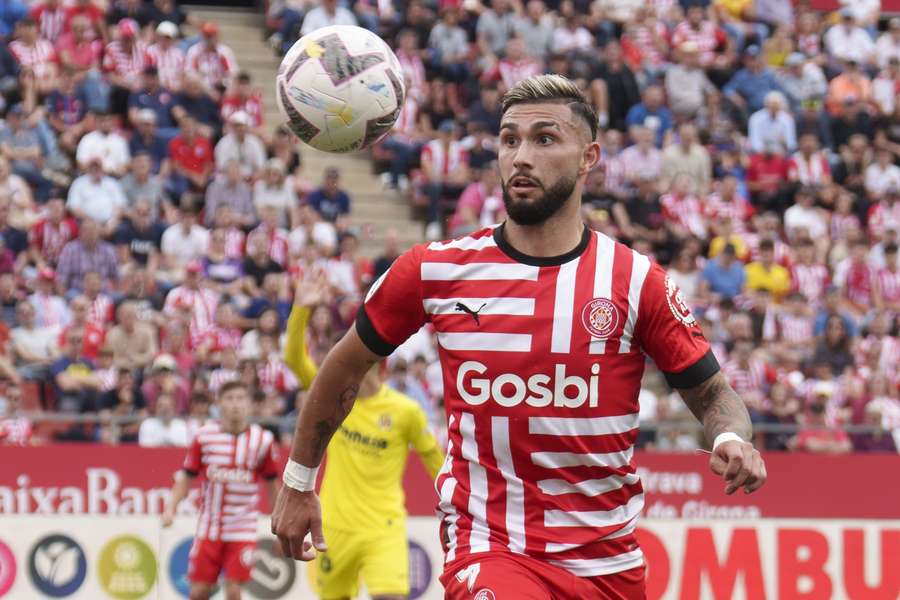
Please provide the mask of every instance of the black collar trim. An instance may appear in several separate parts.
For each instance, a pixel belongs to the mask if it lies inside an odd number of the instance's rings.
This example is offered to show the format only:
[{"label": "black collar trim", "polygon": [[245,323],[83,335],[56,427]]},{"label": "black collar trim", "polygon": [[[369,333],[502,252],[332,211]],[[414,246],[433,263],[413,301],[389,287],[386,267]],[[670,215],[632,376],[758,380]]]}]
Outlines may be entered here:
[{"label": "black collar trim", "polygon": [[592,234],[591,230],[585,225],[581,240],[575,248],[561,255],[546,257],[537,257],[528,255],[521,252],[512,247],[505,238],[504,233],[505,222],[495,228],[493,234],[494,239],[499,249],[505,254],[517,262],[538,267],[562,265],[580,256],[587,248],[590,242]]}]

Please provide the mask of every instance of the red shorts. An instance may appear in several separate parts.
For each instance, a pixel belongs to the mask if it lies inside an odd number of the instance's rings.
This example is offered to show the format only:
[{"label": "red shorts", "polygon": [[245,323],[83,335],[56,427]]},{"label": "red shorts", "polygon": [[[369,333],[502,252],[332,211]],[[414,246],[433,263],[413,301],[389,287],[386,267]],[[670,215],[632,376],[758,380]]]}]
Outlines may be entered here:
[{"label": "red shorts", "polygon": [[243,582],[250,581],[253,562],[253,556],[256,545],[256,541],[224,542],[195,538],[189,555],[188,574],[188,580],[194,582],[213,584],[217,582],[221,572],[226,580]]},{"label": "red shorts", "polygon": [[497,554],[480,554],[463,558],[446,566],[440,579],[445,589],[445,600],[642,600],[646,598],[645,583],[645,567],[640,567],[613,574],[585,578],[576,576],[563,569],[533,558],[511,553]]}]

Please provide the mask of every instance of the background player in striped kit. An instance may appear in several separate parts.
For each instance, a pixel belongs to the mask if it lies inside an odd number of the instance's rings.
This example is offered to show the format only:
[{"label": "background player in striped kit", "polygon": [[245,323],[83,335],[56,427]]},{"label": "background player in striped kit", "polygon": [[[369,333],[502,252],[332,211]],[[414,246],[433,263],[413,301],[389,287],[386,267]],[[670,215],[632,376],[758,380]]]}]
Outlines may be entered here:
[{"label": "background player in striped kit", "polygon": [[325,359],[302,412],[282,491],[273,514],[273,529],[290,555],[306,561],[325,548],[317,499],[312,486],[325,446],[352,406],[364,373],[428,321],[435,329],[440,349],[449,431],[448,458],[437,479],[446,559],[442,579],[449,599],[572,600],[587,598],[635,599],[644,597],[644,559],[633,532],[643,504],[643,490],[632,458],[638,423],[638,394],[646,356],[650,356],[699,419],[713,448],[709,467],[726,480],[725,493],[756,491],[766,480],[765,466],[750,441],[752,432],[747,409],[729,385],[675,283],[648,258],[583,225],[579,204],[587,175],[600,158],[596,114],[572,82],[557,75],[544,75],[523,80],[504,97],[498,158],[508,221],[453,241],[417,246],[401,256],[371,289],[352,329]]},{"label": "background player in striped kit", "polygon": [[240,600],[241,586],[250,579],[259,513],[259,484],[261,479],[266,481],[269,498],[274,498],[277,490],[274,479],[279,471],[278,446],[272,433],[249,421],[252,404],[249,388],[243,382],[231,381],[222,385],[217,396],[222,420],[204,425],[196,434],[189,448],[183,468],[177,473],[170,499],[162,517],[164,528],[172,524],[178,504],[186,497],[194,478],[200,476],[203,483],[197,530],[189,556],[188,577],[191,583],[190,600],[208,600],[221,573],[225,576],[224,600]]}]

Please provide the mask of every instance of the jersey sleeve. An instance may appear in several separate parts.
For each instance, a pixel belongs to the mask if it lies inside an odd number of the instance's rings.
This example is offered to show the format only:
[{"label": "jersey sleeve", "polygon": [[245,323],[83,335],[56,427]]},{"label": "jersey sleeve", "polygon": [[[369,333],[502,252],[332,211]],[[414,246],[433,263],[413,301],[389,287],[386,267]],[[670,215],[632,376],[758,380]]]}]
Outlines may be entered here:
[{"label": "jersey sleeve", "polygon": [[655,362],[673,388],[689,388],[697,386],[719,371],[720,367],[708,343],[676,284],[659,265],[654,264],[649,271],[641,293],[635,335],[640,346]]},{"label": "jersey sleeve", "polygon": [[424,410],[416,403],[410,408],[407,426],[407,433],[410,444],[419,456],[432,478],[435,478],[443,463],[444,457],[430,428]]},{"label": "jersey sleeve", "polygon": [[281,471],[280,464],[280,453],[278,448],[278,444],[271,432],[266,432],[265,439],[268,444],[268,448],[258,468],[259,475],[265,479],[273,479],[279,475]]},{"label": "jersey sleeve", "polygon": [[400,345],[423,325],[427,321],[422,299],[421,260],[422,246],[416,246],[397,258],[391,266],[371,287],[357,315],[356,328],[361,339],[373,353],[383,356],[388,356]]},{"label": "jersey sleeve", "polygon": [[201,469],[202,463],[202,450],[201,445],[197,436],[195,436],[190,445],[182,467],[183,471],[194,477],[198,475]]}]

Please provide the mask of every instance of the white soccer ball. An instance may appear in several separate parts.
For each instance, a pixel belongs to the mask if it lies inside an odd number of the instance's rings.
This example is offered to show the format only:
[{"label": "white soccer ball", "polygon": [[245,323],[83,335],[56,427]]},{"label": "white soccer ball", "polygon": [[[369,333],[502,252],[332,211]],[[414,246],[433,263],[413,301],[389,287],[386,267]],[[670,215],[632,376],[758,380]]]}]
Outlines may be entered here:
[{"label": "white soccer ball", "polygon": [[351,152],[369,147],[390,131],[404,103],[405,91],[402,67],[390,47],[374,33],[356,26],[328,26],[305,35],[296,42],[282,60],[276,79],[277,104],[288,126],[302,141],[319,150],[337,153]]}]

